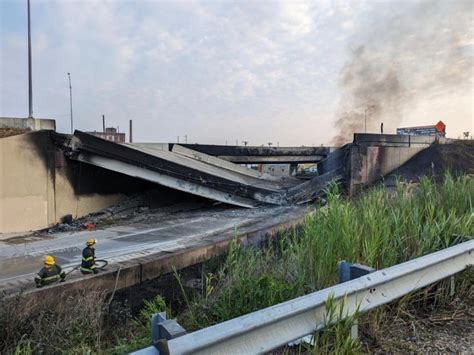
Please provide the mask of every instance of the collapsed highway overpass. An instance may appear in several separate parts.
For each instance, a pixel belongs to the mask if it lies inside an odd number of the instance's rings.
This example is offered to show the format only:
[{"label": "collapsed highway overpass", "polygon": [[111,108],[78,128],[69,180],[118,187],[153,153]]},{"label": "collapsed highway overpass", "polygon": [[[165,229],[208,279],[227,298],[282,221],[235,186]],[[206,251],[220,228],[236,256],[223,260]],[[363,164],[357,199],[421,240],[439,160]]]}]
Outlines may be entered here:
[{"label": "collapsed highway overpass", "polygon": [[[291,178],[282,179],[257,172],[210,155],[177,145],[115,144],[77,131],[74,135],[60,135],[53,132],[34,132],[0,140],[3,187],[8,186],[9,190],[1,190],[0,223],[18,216],[23,224],[45,215],[48,219],[40,220],[41,223],[56,224],[62,213],[77,210],[78,204],[85,202],[90,210],[98,210],[98,200],[105,206],[127,197],[117,192],[142,190],[154,186],[166,185],[173,178],[173,185],[159,191],[164,200],[173,198],[172,192],[185,191],[186,201],[193,196],[203,196],[201,188],[208,193],[208,207],[196,211],[163,215],[151,221],[108,227],[91,232],[53,233],[40,232],[33,235],[6,237],[1,241],[3,257],[0,286],[11,291],[32,287],[32,276],[45,253],[53,253],[68,271],[79,262],[82,244],[89,236],[97,237],[101,246],[101,254],[111,262],[108,271],[86,281],[79,274],[65,285],[60,285],[39,292],[48,292],[81,289],[86,285],[94,289],[108,290],[130,286],[159,276],[170,271],[172,267],[181,268],[199,263],[223,252],[235,236],[244,242],[257,243],[267,236],[300,224],[308,211],[306,203],[315,200],[330,181],[341,180],[351,193],[400,169],[415,164],[420,153],[428,156],[422,159],[429,167],[442,165],[435,152],[445,150],[451,155],[450,144],[443,150],[441,143],[449,143],[449,140],[426,137],[403,137],[391,135],[355,135],[354,142],[340,148],[318,164],[320,176],[304,182]],[[218,196],[229,197],[226,204],[211,203]],[[232,207],[232,205],[254,207],[250,209]],[[466,166],[473,168],[472,159]]]},{"label": "collapsed highway overpass", "polygon": [[[307,203],[317,198],[328,183],[334,180],[341,180],[350,193],[385,176],[416,154],[435,142],[434,137],[418,137],[387,135],[355,134],[354,142],[331,152],[329,148],[319,147],[314,148],[242,147],[145,143],[118,144],[78,131],[73,135],[65,135],[50,131],[36,131],[0,139],[2,186],[0,193],[0,233],[35,230],[51,226],[59,222],[67,215],[78,218],[126,199],[130,194],[154,188],[160,188],[163,202],[190,198],[188,194],[242,207],[253,208],[264,205],[287,205]],[[222,158],[232,156],[235,162],[242,158],[257,157],[263,161],[268,158],[287,159],[295,165],[294,156],[309,160],[316,157],[327,157],[318,163],[319,175],[305,182],[290,176],[277,177],[244,167]],[[436,139],[439,144],[447,141]],[[30,217],[23,218],[25,213]]]},{"label": "collapsed highway overpass", "polygon": [[[242,207],[254,208],[263,205],[283,205],[294,202],[287,199],[287,192],[297,186],[303,187],[300,180],[290,176],[277,177],[244,167],[221,158],[219,154],[225,154],[246,157],[253,156],[291,159],[295,156],[302,157],[307,161],[313,159],[316,150],[323,156],[329,150],[320,148],[229,147],[217,146],[215,156],[175,144],[144,143],[118,144],[78,131],[73,136],[44,130],[33,131],[6,137],[0,139],[0,169],[2,183],[0,193],[0,233],[22,232],[50,227],[60,222],[70,214],[73,218],[79,218],[127,199],[131,194],[159,188],[163,203],[192,198],[189,194]],[[202,145],[207,149],[212,146]]]},{"label": "collapsed highway overpass", "polygon": [[[291,203],[298,203],[300,194],[291,193],[294,189],[305,190],[303,202],[307,202],[309,196],[315,197],[329,181],[327,176],[322,179],[318,177],[314,179],[317,183],[304,183],[293,177],[277,177],[240,166],[229,161],[178,145],[158,144],[119,144],[101,139],[77,130],[73,136],[65,139],[62,145],[65,153],[68,158],[159,184],[170,188],[238,206],[252,208],[263,204],[278,205],[285,205],[289,203],[287,196],[291,195]],[[308,154],[305,159],[310,160],[314,155],[315,148],[304,150],[285,148],[285,150],[271,152],[281,157],[285,154]],[[259,151],[261,155],[269,152],[259,147],[244,147],[249,155]],[[223,147],[215,149],[214,154],[224,153]],[[234,147],[233,152],[240,151]],[[331,180],[336,176],[330,175]],[[324,152],[328,149],[319,149]],[[196,144],[191,147],[196,148]]]}]

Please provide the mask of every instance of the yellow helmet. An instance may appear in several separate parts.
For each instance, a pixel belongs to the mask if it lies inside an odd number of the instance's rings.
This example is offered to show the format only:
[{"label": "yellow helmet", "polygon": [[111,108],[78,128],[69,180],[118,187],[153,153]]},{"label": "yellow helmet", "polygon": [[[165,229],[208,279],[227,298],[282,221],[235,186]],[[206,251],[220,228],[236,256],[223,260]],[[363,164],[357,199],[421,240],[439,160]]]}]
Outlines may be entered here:
[{"label": "yellow helmet", "polygon": [[55,258],[53,256],[47,255],[44,258],[44,264],[48,266],[51,266],[55,264]]},{"label": "yellow helmet", "polygon": [[87,240],[86,243],[87,246],[91,246],[96,244],[96,239],[92,238],[91,238]]}]

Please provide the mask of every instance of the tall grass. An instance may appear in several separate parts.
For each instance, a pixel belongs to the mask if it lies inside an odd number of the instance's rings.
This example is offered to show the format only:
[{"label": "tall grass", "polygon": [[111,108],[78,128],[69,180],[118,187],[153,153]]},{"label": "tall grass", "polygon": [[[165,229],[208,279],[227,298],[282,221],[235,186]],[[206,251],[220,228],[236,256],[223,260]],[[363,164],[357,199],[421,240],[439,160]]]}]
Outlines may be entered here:
[{"label": "tall grass", "polygon": [[343,198],[337,185],[330,186],[327,192],[327,204],[315,213],[306,216],[302,233],[283,236],[276,247],[257,250],[242,247],[233,243],[222,266],[216,273],[209,275],[211,290],[207,287],[191,301],[187,310],[179,318],[187,329],[195,329],[207,326],[320,289],[328,287],[337,283],[337,265],[340,260],[362,263],[380,269],[462,242],[474,234],[474,216],[472,203],[474,196],[474,180],[468,177],[455,177],[447,173],[439,185],[426,176],[416,186],[399,183],[396,191],[389,191],[382,187],[375,187],[353,200]]},{"label": "tall grass", "polygon": [[424,176],[417,187],[399,183],[396,191],[393,195],[383,187],[377,187],[353,201],[341,199],[337,186],[331,186],[328,192],[328,205],[318,213],[308,216],[304,226],[303,236],[295,245],[301,272],[308,273],[308,282],[318,288],[326,287],[335,283],[337,262],[344,259],[349,261],[362,263],[378,269],[384,268],[452,245],[467,239],[468,235],[474,235],[473,212],[474,184],[472,179],[464,177],[455,178],[448,173],[441,184],[437,185],[430,179]]},{"label": "tall grass", "polygon": [[29,303],[22,302],[20,296],[11,300],[0,298],[0,353],[5,354],[13,353],[18,354],[40,353],[57,354],[66,352],[73,353],[89,353],[101,348],[103,341],[103,331],[104,317],[107,305],[105,294],[100,292],[78,292],[77,297],[70,297],[54,299],[39,299]]}]

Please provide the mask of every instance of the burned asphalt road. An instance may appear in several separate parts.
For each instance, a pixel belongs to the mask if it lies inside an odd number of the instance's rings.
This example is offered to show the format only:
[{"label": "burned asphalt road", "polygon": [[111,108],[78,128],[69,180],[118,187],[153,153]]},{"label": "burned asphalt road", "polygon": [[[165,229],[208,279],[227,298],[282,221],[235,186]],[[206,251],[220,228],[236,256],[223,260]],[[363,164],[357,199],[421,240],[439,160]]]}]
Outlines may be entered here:
[{"label": "burned asphalt road", "polygon": [[[146,223],[134,223],[108,227],[100,230],[56,233],[33,238],[29,236],[6,239],[0,241],[0,290],[11,290],[28,289],[33,287],[33,280],[35,273],[42,267],[42,257],[47,254],[54,256],[59,264],[68,272],[81,262],[81,252],[86,240],[92,237],[98,240],[96,250],[97,258],[108,260],[109,264],[108,268],[113,268],[114,264],[148,256],[162,252],[171,253],[183,250],[202,241],[208,242],[225,234],[238,234],[242,231],[248,231],[254,228],[261,228],[263,223],[270,226],[278,225],[279,221],[285,222],[294,218],[303,216],[306,207],[273,207],[257,209],[231,209],[217,206],[207,210],[187,211],[148,219]],[[68,278],[78,278],[82,275],[75,270]]]}]

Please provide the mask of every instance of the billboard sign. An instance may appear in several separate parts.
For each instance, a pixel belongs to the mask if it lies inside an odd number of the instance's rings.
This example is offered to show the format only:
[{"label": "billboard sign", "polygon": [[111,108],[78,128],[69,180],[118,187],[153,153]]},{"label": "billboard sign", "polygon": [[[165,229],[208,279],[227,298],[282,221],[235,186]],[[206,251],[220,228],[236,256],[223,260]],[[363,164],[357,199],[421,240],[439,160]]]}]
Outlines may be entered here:
[{"label": "billboard sign", "polygon": [[396,129],[397,135],[403,135],[432,136],[445,137],[446,133],[446,125],[440,120],[436,125],[430,126],[409,127],[401,128]]}]

